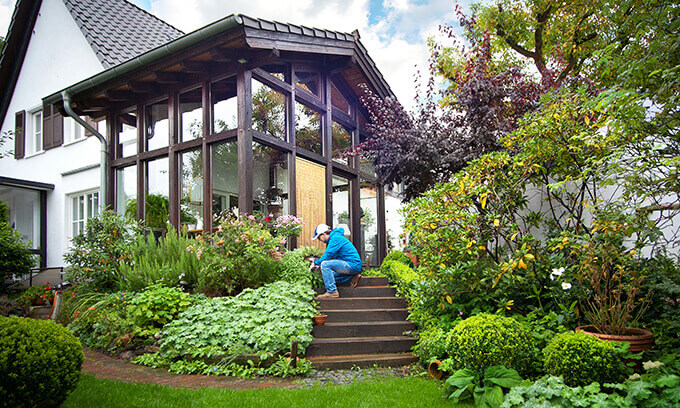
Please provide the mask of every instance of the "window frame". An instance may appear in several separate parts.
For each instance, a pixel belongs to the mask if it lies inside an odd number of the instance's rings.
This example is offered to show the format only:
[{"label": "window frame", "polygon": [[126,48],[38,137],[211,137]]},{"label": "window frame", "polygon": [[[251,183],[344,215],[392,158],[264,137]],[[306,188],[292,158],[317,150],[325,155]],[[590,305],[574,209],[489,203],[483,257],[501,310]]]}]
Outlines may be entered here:
[{"label": "window frame", "polygon": [[[26,136],[25,141],[25,157],[35,156],[44,152],[44,148],[43,146],[44,142],[43,115],[42,106],[27,110],[26,130],[25,133]],[[39,123],[40,127],[40,131],[38,136],[36,136],[36,123]],[[36,116],[39,119],[36,121]]]},{"label": "window frame", "polygon": [[[99,196],[100,192],[100,189],[91,189],[69,194],[67,196],[66,215],[65,219],[67,220],[66,236],[70,247],[71,243],[71,240],[84,232],[90,219],[97,217],[100,213],[101,208]],[[74,219],[74,200],[78,199],[83,198],[83,203],[82,214],[80,214],[78,219]],[[76,235],[74,228],[74,224],[77,222],[82,222],[82,228]],[[91,205],[87,206],[89,202]]]}]

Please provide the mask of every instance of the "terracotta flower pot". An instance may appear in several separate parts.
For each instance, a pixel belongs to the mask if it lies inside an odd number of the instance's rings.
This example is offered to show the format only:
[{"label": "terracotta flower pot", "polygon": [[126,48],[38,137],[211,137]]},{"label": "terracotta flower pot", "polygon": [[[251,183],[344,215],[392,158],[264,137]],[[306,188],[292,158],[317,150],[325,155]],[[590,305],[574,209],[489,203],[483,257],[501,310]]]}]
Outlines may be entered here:
[{"label": "terracotta flower pot", "polygon": [[578,326],[575,330],[594,337],[600,338],[601,340],[617,342],[617,343],[626,342],[630,343],[629,352],[638,353],[645,350],[649,350],[653,344],[653,334],[648,330],[633,328],[628,328],[627,331],[624,335],[613,335],[600,333],[596,326],[592,325]]},{"label": "terracotta flower pot", "polygon": [[434,361],[428,365],[428,372],[430,376],[434,379],[439,380],[443,377],[444,371],[440,369],[441,362],[437,360]]},{"label": "terracotta flower pot", "polygon": [[314,321],[314,324],[317,326],[323,326],[325,323],[327,316],[328,315],[318,315],[313,317]]}]

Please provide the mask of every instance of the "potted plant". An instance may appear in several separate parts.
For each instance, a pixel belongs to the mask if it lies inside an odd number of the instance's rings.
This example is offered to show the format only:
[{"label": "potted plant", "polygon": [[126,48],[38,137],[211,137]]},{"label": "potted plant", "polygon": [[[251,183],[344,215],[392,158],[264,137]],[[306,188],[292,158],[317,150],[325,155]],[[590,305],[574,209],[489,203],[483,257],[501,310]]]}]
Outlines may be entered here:
[{"label": "potted plant", "polygon": [[639,320],[648,305],[648,298],[640,298],[644,277],[634,268],[629,267],[634,251],[626,250],[617,240],[607,239],[606,233],[599,242],[592,239],[581,245],[581,257],[580,276],[587,291],[583,309],[585,317],[592,324],[576,327],[577,331],[608,341],[631,343],[629,351],[638,352],[650,349],[653,342],[653,334],[647,330],[633,327]]},{"label": "potted plant", "polygon": [[25,304],[29,305],[38,306],[45,304],[48,300],[51,301],[54,297],[51,286],[49,282],[45,282],[45,285],[34,286],[30,287],[20,296],[20,300]]}]

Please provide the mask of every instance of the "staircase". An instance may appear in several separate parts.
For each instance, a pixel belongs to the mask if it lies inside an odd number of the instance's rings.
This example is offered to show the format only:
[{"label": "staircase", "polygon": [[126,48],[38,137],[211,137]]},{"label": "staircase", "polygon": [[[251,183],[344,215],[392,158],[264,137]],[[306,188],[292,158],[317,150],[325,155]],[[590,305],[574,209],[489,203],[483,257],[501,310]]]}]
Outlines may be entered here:
[{"label": "staircase", "polygon": [[[358,288],[338,285],[340,298],[319,299],[321,314],[328,315],[325,325],[314,327],[312,333],[314,339],[306,351],[306,357],[316,369],[345,369],[355,367],[366,367],[375,365],[396,367],[410,364],[418,360],[410,351],[411,347],[416,344],[416,339],[403,333],[414,330],[414,325],[406,320],[408,314],[404,299],[395,297],[395,289],[389,287],[387,277],[362,277]],[[316,293],[323,293],[324,289],[318,289]]]}]

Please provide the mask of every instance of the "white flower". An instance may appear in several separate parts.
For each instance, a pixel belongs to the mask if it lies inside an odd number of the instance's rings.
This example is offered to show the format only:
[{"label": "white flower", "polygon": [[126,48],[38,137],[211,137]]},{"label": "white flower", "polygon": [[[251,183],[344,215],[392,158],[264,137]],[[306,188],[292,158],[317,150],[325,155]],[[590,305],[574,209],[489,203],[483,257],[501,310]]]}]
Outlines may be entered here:
[{"label": "white flower", "polygon": [[645,361],[647,362],[643,362],[643,368],[646,370],[650,370],[650,369],[659,367],[665,364],[659,361]]},{"label": "white flower", "polygon": [[563,290],[567,290],[571,289],[572,285],[571,284],[567,282],[563,282],[562,285],[561,284]]}]

